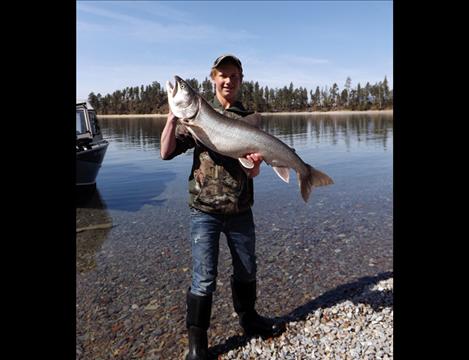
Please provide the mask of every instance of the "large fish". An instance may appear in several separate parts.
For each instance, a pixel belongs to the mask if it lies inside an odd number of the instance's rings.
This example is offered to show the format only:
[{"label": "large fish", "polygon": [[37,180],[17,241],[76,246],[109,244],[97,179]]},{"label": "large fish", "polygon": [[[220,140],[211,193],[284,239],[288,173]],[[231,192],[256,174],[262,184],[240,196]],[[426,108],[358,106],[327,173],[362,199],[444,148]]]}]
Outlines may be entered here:
[{"label": "large fish", "polygon": [[251,168],[255,165],[244,156],[254,153],[259,153],[267,164],[271,165],[279,177],[285,182],[289,183],[289,169],[293,168],[296,172],[302,197],[306,203],[313,187],[333,184],[333,180],[327,175],[306,163],[287,145],[275,137],[265,132],[253,125],[260,117],[257,113],[242,118],[238,121],[227,117],[218,112],[201,97],[199,93],[192,89],[189,84],[176,75],[174,87],[169,80],[165,83],[168,95],[168,102],[172,112],[196,139],[210,149],[220,154],[239,160],[242,165],[247,168]]}]

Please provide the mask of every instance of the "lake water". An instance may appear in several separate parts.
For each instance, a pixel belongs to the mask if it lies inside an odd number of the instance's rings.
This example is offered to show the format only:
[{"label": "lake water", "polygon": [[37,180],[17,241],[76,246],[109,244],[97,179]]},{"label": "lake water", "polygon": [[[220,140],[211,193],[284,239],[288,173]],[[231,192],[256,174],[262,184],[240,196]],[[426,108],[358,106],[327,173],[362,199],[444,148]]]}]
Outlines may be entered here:
[{"label": "lake water", "polygon": [[[360,191],[364,188],[367,197],[375,191],[389,194],[392,186],[392,116],[339,115],[335,116],[328,115],[311,117],[293,116],[263,118],[263,129],[276,136],[289,145],[294,147],[303,160],[328,173],[335,180],[336,186],[317,190],[316,193],[332,192],[336,193],[341,189]],[[151,118],[119,119],[110,119],[102,118],[100,121],[104,136],[110,143],[104,162],[97,179],[98,189],[108,209],[133,212],[142,210],[145,205],[158,206],[177,206],[187,198],[187,181],[192,161],[192,150],[170,161],[162,161],[159,155],[160,137],[164,124],[163,120]],[[256,201],[265,206],[264,202],[273,191],[277,195],[288,197],[290,201],[296,201],[300,199],[296,181],[286,184],[280,180],[268,166],[264,164],[260,175],[255,179]],[[315,202],[314,193],[310,205]]]},{"label": "lake water", "polygon": [[[87,358],[105,357],[128,342],[117,341],[132,334],[144,343],[145,354],[180,354],[186,346],[179,339],[185,339],[185,292],[190,283],[190,249],[188,239],[189,218],[187,181],[192,163],[192,150],[169,161],[162,161],[159,155],[160,137],[165,120],[151,118],[99,118],[103,134],[110,144],[97,180],[97,191],[92,194],[79,193],[77,204],[77,228],[99,224],[112,224],[112,228],[77,233],[77,342]],[[362,277],[392,270],[393,156],[393,114],[301,115],[263,116],[262,128],[294,148],[303,160],[331,176],[335,185],[314,189],[308,203],[303,203],[293,170],[290,183],[286,185],[265,162],[259,176],[254,179],[255,201],[253,209],[256,226],[258,263],[258,308],[264,313],[277,316],[285,315],[329,290]],[[226,243],[221,241],[217,295],[214,302],[211,342],[217,343],[236,333],[233,322],[228,278],[231,272],[231,262]],[[120,332],[111,332],[111,327],[121,322],[126,324]],[[129,345],[127,351],[138,351]]]}]

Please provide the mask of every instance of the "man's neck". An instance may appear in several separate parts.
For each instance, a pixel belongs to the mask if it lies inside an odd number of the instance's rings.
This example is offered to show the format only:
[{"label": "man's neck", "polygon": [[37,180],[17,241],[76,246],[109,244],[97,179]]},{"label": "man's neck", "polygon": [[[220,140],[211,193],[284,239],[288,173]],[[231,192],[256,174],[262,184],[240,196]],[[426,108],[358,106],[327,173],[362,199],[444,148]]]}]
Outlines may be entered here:
[{"label": "man's neck", "polygon": [[227,109],[227,108],[231,107],[231,105],[235,103],[235,100],[231,101],[221,96],[217,93],[216,96],[221,105],[222,105],[223,109]]}]

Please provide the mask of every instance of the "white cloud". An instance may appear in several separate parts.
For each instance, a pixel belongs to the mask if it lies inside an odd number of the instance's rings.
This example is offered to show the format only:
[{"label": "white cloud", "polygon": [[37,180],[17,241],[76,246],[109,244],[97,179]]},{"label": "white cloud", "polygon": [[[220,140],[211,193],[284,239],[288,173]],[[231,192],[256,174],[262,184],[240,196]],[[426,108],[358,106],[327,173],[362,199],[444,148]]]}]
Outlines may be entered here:
[{"label": "white cloud", "polygon": [[[149,20],[136,16],[131,16],[108,10],[84,3],[80,3],[77,10],[113,20],[112,24],[106,25],[108,31],[125,37],[129,36],[135,40],[152,43],[167,43],[177,41],[209,40],[212,41],[214,37],[222,38],[226,41],[237,41],[257,38],[257,36],[244,30],[234,32],[230,29],[219,28],[209,25],[202,25],[191,23],[186,20],[187,16],[183,13],[171,9],[167,7],[154,8],[152,12],[171,19],[171,23],[167,24],[154,20]],[[79,15],[80,30],[85,31],[103,30],[104,26],[99,24],[83,23]]]},{"label": "white cloud", "polygon": [[134,10],[140,10],[144,4],[145,13],[154,16],[169,19],[172,21],[188,21],[192,16],[190,13],[178,10],[172,7],[164,5],[161,1],[154,1],[150,2],[146,1],[132,1],[131,5]]},{"label": "white cloud", "polygon": [[77,7],[78,12],[85,12],[118,21],[131,24],[134,24],[139,21],[142,21],[142,19],[126,15],[120,14],[117,12],[108,10],[91,5],[88,3],[78,2]]}]

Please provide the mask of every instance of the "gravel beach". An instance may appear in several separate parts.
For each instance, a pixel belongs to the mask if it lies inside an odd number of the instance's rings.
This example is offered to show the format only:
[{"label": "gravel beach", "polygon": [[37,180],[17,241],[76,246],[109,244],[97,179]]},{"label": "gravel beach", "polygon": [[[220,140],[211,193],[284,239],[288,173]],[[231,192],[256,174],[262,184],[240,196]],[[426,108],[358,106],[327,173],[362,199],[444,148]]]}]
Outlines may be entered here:
[{"label": "gravel beach", "polygon": [[[232,260],[225,236],[221,235],[217,282],[208,337],[212,359],[393,359],[393,239],[392,118],[379,117],[277,117],[268,121],[268,130],[296,149],[306,161],[327,172],[336,181],[333,186],[317,189],[308,203],[302,201],[295,181],[285,185],[267,165],[256,180],[253,211],[256,227],[257,295],[256,309],[261,315],[274,318],[287,329],[274,339],[244,338],[233,308],[230,284]],[[159,159],[159,144],[162,122],[151,119],[101,121],[102,130],[111,143],[98,179],[98,190],[90,196],[76,196],[76,360],[182,359],[189,346],[186,325],[186,293],[191,282],[191,255],[187,180],[193,156],[190,152],[166,163]]]},{"label": "gravel beach", "polygon": [[[340,300],[334,304],[333,299],[318,302],[309,308],[305,319],[297,321],[291,321],[287,323],[286,331],[278,337],[265,340],[259,338],[247,339],[245,345],[228,351],[226,355],[221,356],[220,359],[349,359],[393,359],[393,279],[391,274],[385,274],[379,277],[364,281],[362,285],[355,284],[356,288],[351,287],[347,290],[349,298]],[[378,278],[386,278],[380,282]],[[358,291],[356,295],[349,294]]]},{"label": "gravel beach", "polygon": [[[273,339],[247,339],[243,336],[233,309],[229,284],[231,272],[231,260],[228,247],[222,236],[220,243],[219,272],[209,332],[209,344],[214,358],[227,359],[299,359],[322,358],[341,359],[392,358],[392,245],[389,230],[381,224],[379,229],[374,227],[384,219],[367,214],[367,220],[357,217],[347,218],[353,222],[343,222],[344,216],[333,220],[326,213],[324,218],[317,216],[312,220],[303,216],[300,209],[303,205],[298,202],[298,209],[294,206],[282,216],[287,223],[290,214],[296,214],[297,219],[295,225],[285,228],[270,219],[269,214],[258,213],[258,298],[256,307],[261,315],[272,317],[287,325],[287,330],[280,337]],[[86,219],[78,215],[77,228],[86,228],[98,223],[107,224],[112,223],[113,227],[77,232],[77,360],[116,359],[182,359],[188,342],[185,326],[185,293],[190,283],[190,249],[187,239],[188,226],[186,209],[168,209],[157,207],[149,207],[138,213],[112,213],[112,218],[97,209],[79,209],[78,214],[87,213]],[[170,225],[153,219],[171,219]]]}]

